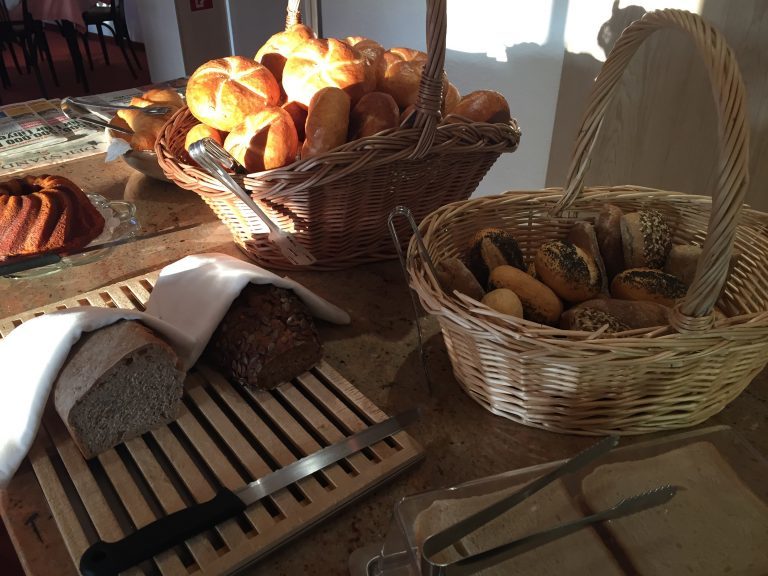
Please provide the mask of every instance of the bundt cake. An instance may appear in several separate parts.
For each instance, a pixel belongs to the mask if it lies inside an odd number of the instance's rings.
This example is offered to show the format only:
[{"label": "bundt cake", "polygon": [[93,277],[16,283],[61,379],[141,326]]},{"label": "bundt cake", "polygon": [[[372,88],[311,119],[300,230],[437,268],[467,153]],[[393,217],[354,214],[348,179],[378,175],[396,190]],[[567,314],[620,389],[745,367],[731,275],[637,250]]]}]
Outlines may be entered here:
[{"label": "bundt cake", "polygon": [[0,260],[18,256],[25,256],[51,251],[64,252],[81,248],[101,234],[105,224],[103,216],[91,203],[83,191],[75,184],[64,177],[44,175],[11,179],[0,183]]}]

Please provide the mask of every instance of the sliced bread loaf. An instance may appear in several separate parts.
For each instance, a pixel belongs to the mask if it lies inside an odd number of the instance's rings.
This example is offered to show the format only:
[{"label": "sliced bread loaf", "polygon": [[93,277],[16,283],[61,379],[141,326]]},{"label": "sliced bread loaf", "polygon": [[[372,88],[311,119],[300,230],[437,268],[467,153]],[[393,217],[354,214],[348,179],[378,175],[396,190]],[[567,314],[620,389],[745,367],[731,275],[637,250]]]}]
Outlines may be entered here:
[{"label": "sliced bread loaf", "polygon": [[173,420],[176,416],[181,405],[184,374],[178,367],[178,360],[174,350],[151,330],[137,321],[122,321],[83,335],[71,351],[57,378],[54,395],[55,407],[85,458],[90,458],[114,446]]}]

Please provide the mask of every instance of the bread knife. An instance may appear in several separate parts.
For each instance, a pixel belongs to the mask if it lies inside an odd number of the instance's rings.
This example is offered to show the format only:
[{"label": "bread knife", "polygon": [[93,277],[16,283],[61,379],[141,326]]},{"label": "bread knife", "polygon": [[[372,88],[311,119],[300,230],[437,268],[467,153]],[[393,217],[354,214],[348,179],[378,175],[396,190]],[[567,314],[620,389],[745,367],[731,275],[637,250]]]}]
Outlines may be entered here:
[{"label": "bread knife", "polygon": [[156,237],[169,233],[184,230],[198,226],[198,222],[167,228],[140,235],[129,236],[105,242],[94,245],[90,245],[78,250],[69,251],[65,254],[61,254],[52,252],[24,258],[18,260],[14,258],[12,262],[0,265],[0,276],[7,276],[20,272],[36,268],[58,263],[65,257],[81,254]]},{"label": "bread knife", "polygon": [[235,491],[222,488],[212,500],[191,506],[159,519],[116,542],[97,541],[82,554],[79,567],[83,576],[110,576],[115,575],[172,547],[242,512],[250,505],[332,464],[396,433],[419,418],[421,409],[416,407],[373,425],[273,472]]}]

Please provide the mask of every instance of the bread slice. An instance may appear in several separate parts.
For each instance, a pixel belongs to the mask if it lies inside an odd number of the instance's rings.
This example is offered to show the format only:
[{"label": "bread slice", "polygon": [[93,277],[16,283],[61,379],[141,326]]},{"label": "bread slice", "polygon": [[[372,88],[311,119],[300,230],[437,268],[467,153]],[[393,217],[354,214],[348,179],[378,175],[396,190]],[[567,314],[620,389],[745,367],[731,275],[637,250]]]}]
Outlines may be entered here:
[{"label": "bread slice", "polygon": [[152,331],[137,321],[121,321],[112,325],[84,334],[72,349],[55,382],[54,402],[56,409],[85,458],[90,458],[114,446],[173,420],[181,407],[184,373],[178,369],[178,359],[172,348]]},{"label": "bread slice", "polygon": [[639,573],[644,576],[661,575],[675,576],[684,574],[713,575],[733,574],[743,576],[768,574],[768,506],[747,487],[711,443],[698,442],[646,460],[607,464],[597,468],[583,480],[583,492],[591,508],[598,510],[611,506],[624,497],[641,493],[663,484],[673,484],[683,487],[668,504],[612,521],[606,525]]},{"label": "bread slice", "polygon": [[[436,559],[442,562],[453,562],[464,556],[476,554],[529,534],[541,531],[583,516],[560,481],[556,481],[479,529],[463,538],[458,544],[441,552]],[[585,528],[573,534],[521,554],[478,573],[484,576],[518,574],[528,574],[540,576],[557,575],[603,575],[608,576],[624,574],[596,533],[590,528]],[[501,491],[468,498],[437,500],[417,516],[414,527],[414,535],[419,548],[427,537],[512,493],[523,486],[519,485]]]}]

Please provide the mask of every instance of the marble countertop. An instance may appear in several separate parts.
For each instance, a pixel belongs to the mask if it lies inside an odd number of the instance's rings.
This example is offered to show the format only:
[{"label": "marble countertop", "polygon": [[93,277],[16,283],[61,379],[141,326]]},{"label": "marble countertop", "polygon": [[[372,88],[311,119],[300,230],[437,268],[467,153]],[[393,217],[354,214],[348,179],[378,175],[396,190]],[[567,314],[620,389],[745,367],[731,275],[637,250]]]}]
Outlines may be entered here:
[{"label": "marble countertop", "polygon": [[[446,487],[496,473],[568,457],[595,442],[595,438],[553,433],[526,427],[490,413],[468,397],[455,380],[438,325],[433,318],[421,316],[427,359],[434,386],[430,394],[422,369],[412,307],[402,270],[396,260],[335,272],[291,272],[290,276],[323,296],[347,308],[353,320],[351,326],[320,326],[327,361],[383,410],[391,414],[420,403],[426,409],[422,420],[409,430],[426,451],[425,460],[242,573],[251,574],[347,575],[349,554],[360,547],[381,543],[387,532],[395,502],[402,497],[430,489]],[[87,191],[135,203],[142,231],[151,231],[179,223],[200,222],[195,228],[115,248],[111,253],[94,263],[73,267],[47,277],[21,280],[0,279],[0,319],[157,269],[187,254],[216,251],[242,257],[228,231],[195,193],[141,175],[120,161],[105,165],[101,155],[35,171],[61,174],[71,178]],[[23,564],[30,569],[41,566],[66,553],[52,538],[56,528],[49,514],[36,517],[23,498],[7,498],[2,499],[2,513]],[[768,455],[768,373],[763,371],[742,395],[703,425],[726,424],[734,428],[762,454]],[[622,439],[625,444],[651,438],[647,436]],[[664,436],[675,432],[662,432],[651,436]]]}]

